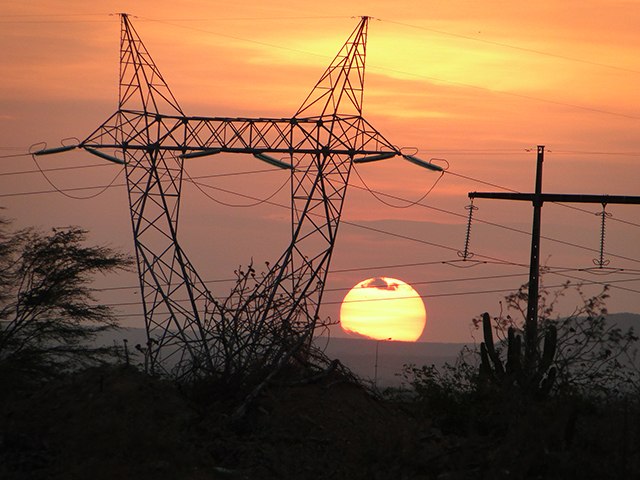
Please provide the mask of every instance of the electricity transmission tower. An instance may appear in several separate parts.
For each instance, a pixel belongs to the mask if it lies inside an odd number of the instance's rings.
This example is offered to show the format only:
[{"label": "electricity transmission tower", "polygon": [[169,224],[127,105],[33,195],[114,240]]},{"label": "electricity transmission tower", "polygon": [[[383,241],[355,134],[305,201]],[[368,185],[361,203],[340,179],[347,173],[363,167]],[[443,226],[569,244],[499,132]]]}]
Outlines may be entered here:
[{"label": "electricity transmission tower", "polygon": [[[78,145],[38,151],[40,155],[81,148],[102,158],[125,165],[131,218],[148,341],[148,359],[152,370],[166,371],[166,365],[173,365],[171,373],[178,378],[243,368],[253,357],[270,366],[280,363],[311,339],[316,323],[353,163],[375,161],[398,156],[432,170],[442,170],[437,166],[402,153],[362,117],[368,17],[363,17],[296,113],[290,118],[231,118],[186,116],[126,14],[121,14],[119,105],[117,111]],[[179,241],[179,217],[185,160],[223,153],[251,154],[261,160],[290,171],[291,201],[291,242],[279,259],[251,293],[229,313],[218,304],[190,261]],[[250,324],[250,330],[229,340],[229,329],[245,328],[241,324]]]}]

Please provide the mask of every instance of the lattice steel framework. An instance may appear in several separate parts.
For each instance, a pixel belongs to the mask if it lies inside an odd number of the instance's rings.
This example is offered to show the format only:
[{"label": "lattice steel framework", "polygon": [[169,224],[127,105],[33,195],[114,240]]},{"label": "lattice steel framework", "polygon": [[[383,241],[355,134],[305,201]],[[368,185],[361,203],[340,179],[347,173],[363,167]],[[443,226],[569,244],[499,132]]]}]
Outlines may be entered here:
[{"label": "lattice steel framework", "polygon": [[[185,115],[126,14],[121,14],[119,109],[78,146],[98,156],[125,164],[132,225],[148,339],[150,365],[157,370],[171,363],[176,377],[195,374],[199,368],[212,373],[229,367],[226,362],[230,353],[241,357],[251,342],[228,345],[223,340],[226,316],[180,246],[178,231],[185,159],[225,152],[252,154],[260,159],[291,171],[292,238],[288,247],[244,305],[235,306],[237,311],[257,311],[249,307],[250,302],[259,303],[258,315],[248,319],[259,327],[250,333],[254,337],[268,334],[266,326],[277,322],[293,338],[283,340],[281,348],[266,347],[260,354],[265,362],[277,362],[311,338],[317,319],[353,162],[367,162],[398,156],[438,171],[435,165],[404,155],[362,117],[368,18],[364,16],[297,112],[290,118],[240,118],[194,117]],[[289,163],[275,159],[268,154],[289,158]],[[70,148],[37,152],[43,154]]]}]

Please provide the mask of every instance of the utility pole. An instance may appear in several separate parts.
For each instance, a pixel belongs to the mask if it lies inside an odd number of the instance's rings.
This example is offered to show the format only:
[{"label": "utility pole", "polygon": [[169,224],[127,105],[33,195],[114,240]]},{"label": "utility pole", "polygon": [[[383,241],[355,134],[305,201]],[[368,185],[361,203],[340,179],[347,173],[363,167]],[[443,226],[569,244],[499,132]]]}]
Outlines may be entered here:
[{"label": "utility pole", "polygon": [[542,195],[542,173],[544,157],[544,146],[540,145],[537,148],[537,162],[536,171],[535,190],[533,198],[533,217],[529,280],[527,315],[525,323],[525,357],[526,367],[533,367],[536,358],[538,313],[539,285],[540,238],[541,224],[541,214],[543,202]]},{"label": "utility pole", "polygon": [[535,193],[483,192],[471,192],[467,195],[472,199],[481,198],[507,200],[530,201],[533,205],[533,215],[530,266],[528,290],[527,316],[525,322],[525,368],[534,368],[538,358],[538,313],[539,291],[539,269],[541,226],[541,218],[542,206],[546,202],[583,203],[608,205],[612,204],[640,204],[640,196],[601,195],[579,194],[548,194],[542,193],[542,171],[545,146],[537,145],[537,160],[535,186]]},{"label": "utility pole", "polygon": [[374,387],[377,388],[378,369],[379,347],[380,342],[382,342],[391,341],[392,339],[390,336],[389,338],[376,340],[375,358],[374,371]]}]

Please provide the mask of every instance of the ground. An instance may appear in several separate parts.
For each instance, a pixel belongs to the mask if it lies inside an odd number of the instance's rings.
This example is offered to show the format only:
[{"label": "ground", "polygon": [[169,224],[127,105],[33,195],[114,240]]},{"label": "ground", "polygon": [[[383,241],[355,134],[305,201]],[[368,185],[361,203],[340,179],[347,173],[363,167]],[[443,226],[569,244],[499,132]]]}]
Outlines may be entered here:
[{"label": "ground", "polygon": [[[90,369],[36,388],[0,390],[0,479],[185,479],[408,479],[519,478],[619,478],[619,472],[638,473],[638,410],[628,409],[617,421],[598,421],[602,413],[596,409],[544,407],[514,414],[507,408],[501,416],[479,407],[470,412],[440,414],[426,411],[424,405],[404,397],[382,397],[336,371],[313,382],[277,382],[263,391],[239,419],[233,416],[238,403],[236,397],[208,385],[187,389],[145,375],[127,366]],[[616,425],[628,425],[623,433]],[[517,420],[528,415],[528,422]]]}]

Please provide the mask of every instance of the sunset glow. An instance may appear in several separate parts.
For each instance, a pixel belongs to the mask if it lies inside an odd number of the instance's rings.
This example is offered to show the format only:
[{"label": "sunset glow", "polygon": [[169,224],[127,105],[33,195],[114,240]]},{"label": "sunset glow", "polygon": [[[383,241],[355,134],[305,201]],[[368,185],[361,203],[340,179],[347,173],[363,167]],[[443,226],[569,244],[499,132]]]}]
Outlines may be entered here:
[{"label": "sunset glow", "polygon": [[383,277],[376,277],[362,281],[350,290],[343,300],[340,312],[340,320],[342,328],[347,332],[356,333],[363,336],[378,340],[415,341],[422,335],[426,322],[426,312],[423,301],[415,290],[411,286],[400,280]]},{"label": "sunset glow", "polygon": [[[477,260],[492,260],[470,269],[455,269],[458,251],[464,248],[469,191],[531,191],[534,186],[536,145],[546,145],[543,191],[580,194],[637,195],[640,158],[638,64],[640,6],[635,2],[588,1],[576,5],[546,0],[538,2],[344,2],[304,3],[288,0],[232,2],[191,1],[187,2],[105,0],[98,5],[78,0],[2,2],[0,109],[1,187],[5,217],[16,219],[17,227],[79,225],[94,236],[132,252],[131,219],[123,173],[108,187],[120,169],[80,150],[40,159],[47,178],[38,171],[28,153],[29,146],[41,141],[54,148],[70,137],[84,138],[113,113],[118,101],[120,19],[115,12],[128,12],[136,29],[186,115],[233,118],[290,118],[297,110],[363,15],[371,16],[367,40],[363,117],[393,145],[422,159],[445,159],[450,168],[441,177],[398,158],[356,165],[352,171],[319,316],[337,319],[356,304],[342,304],[343,293],[373,271],[394,276],[399,264],[404,282],[415,285],[430,282],[428,341],[471,341],[469,321],[483,311],[496,311],[505,295],[527,282],[532,207],[524,202],[477,201],[469,248]],[[230,278],[240,264],[274,262],[289,244],[291,235],[291,193],[285,172],[267,167],[250,155],[223,154],[185,161],[185,173],[200,183],[185,182],[181,204],[180,234],[186,252],[202,277],[217,282]],[[577,210],[550,203],[544,207],[542,257],[551,273],[546,284],[584,283],[588,295],[597,292],[605,278],[585,272],[600,250],[599,204]],[[638,207],[610,205],[604,250],[613,267],[627,271],[605,277],[612,285],[607,307],[612,312],[640,312],[639,283],[628,278],[640,263],[637,223]],[[125,325],[143,325],[134,288],[110,292],[109,301],[120,306]],[[562,313],[571,313],[581,298],[563,296]],[[226,294],[224,283],[212,283],[215,296]],[[88,200],[78,201],[59,193],[66,189]],[[138,285],[134,274],[121,284]],[[345,335],[337,325],[331,333]]]}]

